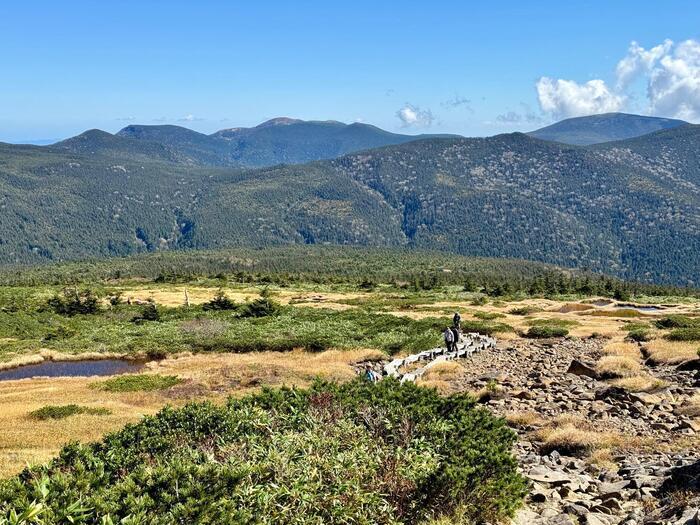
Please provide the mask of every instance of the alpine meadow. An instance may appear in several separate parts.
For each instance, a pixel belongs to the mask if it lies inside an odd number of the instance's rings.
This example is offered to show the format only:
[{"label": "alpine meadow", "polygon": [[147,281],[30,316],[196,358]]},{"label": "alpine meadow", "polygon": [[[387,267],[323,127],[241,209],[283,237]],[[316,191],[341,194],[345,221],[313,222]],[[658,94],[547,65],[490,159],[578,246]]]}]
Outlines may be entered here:
[{"label": "alpine meadow", "polygon": [[0,6],[0,43],[5,52],[0,89],[0,525],[700,525],[700,11],[689,0],[670,0],[661,8],[628,0],[581,2],[411,3],[357,2],[86,2],[39,2]]}]

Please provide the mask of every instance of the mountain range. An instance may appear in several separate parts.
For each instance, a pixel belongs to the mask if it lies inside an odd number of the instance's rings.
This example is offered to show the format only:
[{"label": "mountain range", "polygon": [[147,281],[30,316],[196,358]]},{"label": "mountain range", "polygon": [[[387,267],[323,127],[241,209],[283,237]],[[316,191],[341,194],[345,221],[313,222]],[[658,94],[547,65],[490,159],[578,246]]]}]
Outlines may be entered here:
[{"label": "mountain range", "polygon": [[[240,246],[266,246],[293,243],[409,247],[472,255],[528,259],[570,267],[579,267],[643,281],[695,285],[700,266],[700,126],[685,124],[638,137],[582,147],[543,140],[518,132],[486,138],[414,137],[390,134],[365,125],[272,121],[265,126],[205,135],[175,127],[130,126],[115,135],[94,130],[49,147],[0,144],[0,260],[2,264],[124,255],[145,251]],[[277,149],[265,129],[301,130],[294,144],[315,144],[299,153],[286,141],[289,159],[332,154],[311,131],[321,124],[344,137],[342,149],[361,147],[347,138],[359,129],[366,136],[401,141],[302,164],[265,165]],[[228,141],[227,134],[239,138],[249,133],[260,145],[260,155],[250,149],[247,156],[265,167],[240,167],[240,156],[233,160],[209,145]]]},{"label": "mountain range", "polygon": [[317,160],[334,158],[347,153],[381,146],[399,144],[423,138],[445,137],[450,135],[408,135],[391,133],[371,125],[360,123],[346,124],[335,121],[305,121],[287,118],[276,118],[251,128],[234,128],[221,130],[208,135],[175,125],[129,125],[114,135],[98,130],[90,130],[78,136],[56,143],[53,147],[75,153],[101,154],[118,157],[126,153],[191,165],[238,167],[261,167],[280,164],[298,164]]}]

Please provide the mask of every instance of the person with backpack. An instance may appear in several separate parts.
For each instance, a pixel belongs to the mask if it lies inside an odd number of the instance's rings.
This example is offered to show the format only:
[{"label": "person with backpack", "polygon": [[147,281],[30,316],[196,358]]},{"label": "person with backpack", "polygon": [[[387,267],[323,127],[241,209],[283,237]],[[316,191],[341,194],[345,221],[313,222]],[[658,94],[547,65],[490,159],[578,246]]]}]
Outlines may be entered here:
[{"label": "person with backpack", "polygon": [[453,327],[457,329],[457,330],[461,330],[461,317],[459,313],[460,312],[455,312],[453,318]]},{"label": "person with backpack", "polygon": [[452,352],[454,348],[454,334],[451,329],[450,327],[447,327],[444,332],[443,334],[447,353]]}]

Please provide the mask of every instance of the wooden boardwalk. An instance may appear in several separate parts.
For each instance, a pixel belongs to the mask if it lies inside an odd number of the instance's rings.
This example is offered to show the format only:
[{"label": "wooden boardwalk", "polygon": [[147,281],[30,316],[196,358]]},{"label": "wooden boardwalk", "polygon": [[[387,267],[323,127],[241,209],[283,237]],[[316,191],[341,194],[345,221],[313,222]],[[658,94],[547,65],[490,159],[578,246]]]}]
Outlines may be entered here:
[{"label": "wooden boardwalk", "polygon": [[[474,354],[486,349],[495,347],[496,343],[496,339],[491,337],[475,333],[468,333],[461,336],[463,342],[457,344],[457,351],[446,353],[446,349],[441,347],[428,350],[399,359],[395,359],[384,366],[384,371],[385,375],[399,379],[402,381],[414,381],[421,377],[427,370],[439,363],[461,358],[470,358]],[[406,367],[415,363],[421,363],[425,361],[425,364],[410,372],[402,372],[402,368]]]}]

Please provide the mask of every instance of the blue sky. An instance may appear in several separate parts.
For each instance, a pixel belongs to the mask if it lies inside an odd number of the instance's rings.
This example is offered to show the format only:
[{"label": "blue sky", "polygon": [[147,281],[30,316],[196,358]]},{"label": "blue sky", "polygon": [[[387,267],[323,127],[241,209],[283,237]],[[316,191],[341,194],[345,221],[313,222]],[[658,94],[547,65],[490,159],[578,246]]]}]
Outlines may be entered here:
[{"label": "blue sky", "polygon": [[227,127],[250,126],[277,115],[320,120],[363,121],[400,133],[451,132],[467,135],[489,135],[505,131],[533,129],[559,118],[609,110],[619,110],[700,120],[700,9],[692,1],[642,2],[638,1],[558,2],[491,1],[487,2],[389,2],[357,0],[352,2],[80,1],[3,2],[0,7],[0,142],[61,138],[95,127],[113,132],[130,123],[173,123],[208,132]]}]

